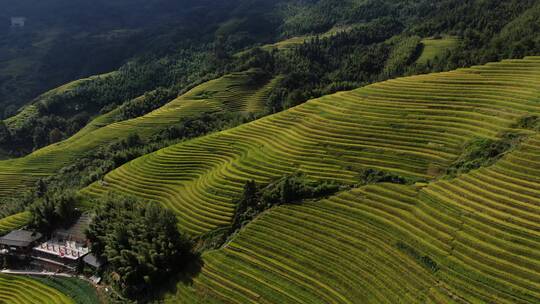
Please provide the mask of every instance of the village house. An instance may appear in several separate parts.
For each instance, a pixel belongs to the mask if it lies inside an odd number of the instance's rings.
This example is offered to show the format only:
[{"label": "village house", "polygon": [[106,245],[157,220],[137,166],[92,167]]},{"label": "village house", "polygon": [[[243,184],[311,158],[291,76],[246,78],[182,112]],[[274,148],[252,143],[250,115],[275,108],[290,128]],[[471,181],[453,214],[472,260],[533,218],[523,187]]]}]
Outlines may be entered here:
[{"label": "village house", "polygon": [[86,239],[85,231],[91,220],[90,215],[84,214],[77,221],[74,225],[67,229],[59,229],[55,231],[50,239],[36,245],[33,249],[32,257],[44,267],[49,270],[56,271],[66,269],[74,271],[79,264],[84,262],[83,258],[90,252],[89,245]]},{"label": "village house", "polygon": [[42,234],[24,230],[15,230],[0,238],[0,253],[5,254],[21,256],[21,257],[30,254],[34,245],[42,236]]}]

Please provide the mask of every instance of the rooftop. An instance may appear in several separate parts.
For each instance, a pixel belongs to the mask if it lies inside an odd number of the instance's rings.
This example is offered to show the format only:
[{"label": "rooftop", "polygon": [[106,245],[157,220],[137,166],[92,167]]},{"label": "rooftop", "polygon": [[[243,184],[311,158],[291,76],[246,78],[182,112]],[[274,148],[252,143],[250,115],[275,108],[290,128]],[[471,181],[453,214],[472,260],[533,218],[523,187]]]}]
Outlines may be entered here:
[{"label": "rooftop", "polygon": [[85,255],[89,253],[89,248],[82,244],[72,241],[49,240],[34,247],[35,251],[58,257],[63,258],[70,260],[77,260]]},{"label": "rooftop", "polygon": [[42,234],[24,230],[15,230],[0,238],[0,244],[8,246],[23,247],[27,247],[33,242],[41,238]]},{"label": "rooftop", "polygon": [[84,255],[83,261],[89,265],[94,267],[97,268],[101,267],[103,264],[96,256],[91,253],[90,253],[85,256]]}]

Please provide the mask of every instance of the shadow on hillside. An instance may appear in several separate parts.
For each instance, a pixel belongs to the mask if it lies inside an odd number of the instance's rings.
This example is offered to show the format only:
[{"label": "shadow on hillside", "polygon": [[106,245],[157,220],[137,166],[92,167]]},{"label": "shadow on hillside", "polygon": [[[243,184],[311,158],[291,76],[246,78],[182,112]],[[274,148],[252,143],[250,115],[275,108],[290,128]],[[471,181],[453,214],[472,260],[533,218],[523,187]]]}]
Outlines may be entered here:
[{"label": "shadow on hillside", "polygon": [[[177,283],[181,283],[191,285],[194,279],[201,271],[204,265],[204,263],[199,253],[197,253],[192,255],[190,262],[186,264],[186,266],[181,270],[180,274],[174,277],[174,278]],[[174,287],[178,286],[175,283]]]},{"label": "shadow on hillside", "polygon": [[188,263],[182,268],[179,271],[176,275],[174,275],[167,279],[164,278],[163,282],[159,289],[155,291],[154,295],[152,300],[163,300],[166,294],[172,295],[177,294],[178,284],[187,285],[193,285],[193,280],[201,271],[204,265],[204,263],[200,255],[201,254],[196,253],[191,256]]}]

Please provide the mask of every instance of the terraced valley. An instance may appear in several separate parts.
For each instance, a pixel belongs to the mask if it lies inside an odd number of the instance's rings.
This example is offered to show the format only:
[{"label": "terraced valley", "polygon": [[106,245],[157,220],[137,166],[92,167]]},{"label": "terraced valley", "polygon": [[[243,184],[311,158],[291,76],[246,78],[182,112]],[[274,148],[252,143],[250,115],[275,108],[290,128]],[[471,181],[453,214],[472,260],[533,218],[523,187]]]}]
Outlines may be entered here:
[{"label": "terraced valley", "polygon": [[[520,150],[510,154],[495,166],[478,170],[454,180],[436,182],[424,187],[388,184],[360,187],[311,204],[275,208],[247,226],[236,238],[222,249],[205,254],[202,274],[195,278],[192,286],[181,286],[177,294],[169,299],[191,299],[192,303],[208,302],[255,303],[263,301],[274,303],[452,303],[537,303],[539,298],[538,189],[539,175],[525,176],[521,173],[523,159],[537,164],[539,156],[540,136],[534,136]],[[529,170],[538,171],[538,165]]]},{"label": "terraced valley", "polygon": [[0,196],[9,196],[25,187],[33,186],[38,179],[49,176],[53,174],[74,160],[93,151],[101,145],[120,139],[126,138],[131,134],[137,134],[143,138],[148,137],[182,120],[203,113],[226,112],[259,113],[263,107],[262,103],[273,82],[269,80],[259,83],[252,83],[251,76],[255,71],[247,71],[224,76],[216,80],[210,81],[198,86],[162,107],[144,116],[119,122],[113,122],[118,109],[98,117],[73,136],[62,142],[40,149],[25,157],[0,161]]},{"label": "terraced valley", "polygon": [[141,0],[47,1],[30,0],[0,2],[0,304],[526,304],[540,304],[540,5],[540,0],[475,1],[385,0]]},{"label": "terraced valley", "polygon": [[[448,72],[400,78],[316,99],[286,111],[228,130],[178,144],[139,158],[109,173],[103,183],[95,183],[81,192],[94,198],[112,190],[160,203],[177,213],[181,230],[197,236],[230,224],[235,208],[234,199],[239,196],[247,179],[266,184],[284,175],[300,172],[313,179],[337,181],[353,188],[319,201],[273,208],[252,222],[221,248],[204,253],[201,273],[189,284],[180,283],[176,292],[165,297],[169,302],[222,303],[538,303],[540,297],[540,132],[520,125],[524,118],[540,115],[540,57],[528,57],[522,60],[510,60]],[[498,140],[510,131],[524,138],[515,150],[511,150],[495,163],[454,177],[446,175],[447,170],[461,157],[467,144],[479,138]],[[362,186],[358,176],[368,168],[404,177],[409,182],[404,184],[384,183]]]}]

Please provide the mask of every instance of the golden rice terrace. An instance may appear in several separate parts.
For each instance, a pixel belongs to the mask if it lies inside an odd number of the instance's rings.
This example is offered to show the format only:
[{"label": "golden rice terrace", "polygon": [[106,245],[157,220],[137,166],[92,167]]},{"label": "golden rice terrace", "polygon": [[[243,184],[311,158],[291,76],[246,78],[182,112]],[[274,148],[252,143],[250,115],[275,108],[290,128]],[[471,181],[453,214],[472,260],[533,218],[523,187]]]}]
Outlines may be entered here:
[{"label": "golden rice terrace", "polygon": [[[313,179],[334,181],[351,185],[352,189],[318,201],[274,208],[258,217],[221,248],[204,254],[202,270],[190,284],[180,283],[176,292],[167,296],[166,301],[186,303],[540,303],[540,131],[520,124],[524,118],[540,116],[540,57],[528,57],[522,60],[510,60],[449,72],[400,78],[316,99],[291,109],[236,128],[181,143],[137,159],[109,173],[103,183],[96,183],[82,191],[89,196],[98,196],[112,190],[158,202],[174,211],[180,219],[180,229],[196,236],[230,224],[234,211],[234,202],[249,179],[266,184],[286,174],[301,172]],[[478,139],[501,140],[507,133],[518,134],[523,140],[493,163],[452,177],[445,173],[463,154],[468,145]],[[414,182],[408,185],[383,183],[364,186],[359,184],[359,175],[368,168],[400,176]]]}]

